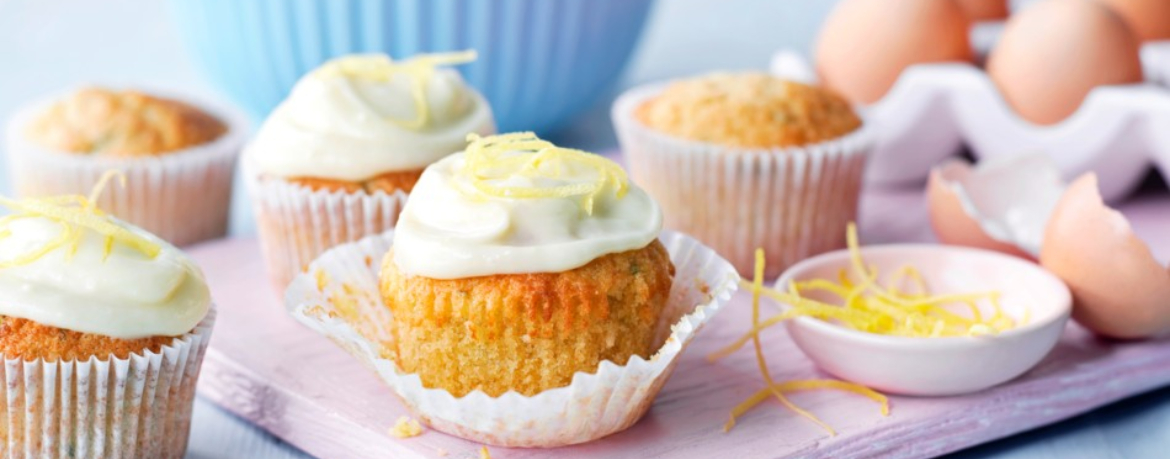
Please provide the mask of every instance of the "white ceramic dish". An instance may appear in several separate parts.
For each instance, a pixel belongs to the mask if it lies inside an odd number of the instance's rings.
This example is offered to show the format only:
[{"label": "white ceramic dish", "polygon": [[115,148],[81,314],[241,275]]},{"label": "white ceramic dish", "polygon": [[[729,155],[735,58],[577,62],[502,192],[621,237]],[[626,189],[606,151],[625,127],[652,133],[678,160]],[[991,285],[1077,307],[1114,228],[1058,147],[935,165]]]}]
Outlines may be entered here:
[{"label": "white ceramic dish", "polygon": [[[1170,131],[1164,128],[1170,123],[1170,45],[1170,41],[1147,44],[1141,51],[1148,83],[1131,85],[1098,87],[1089,94],[1077,112],[1058,124],[1047,126],[1036,125],[1017,116],[985,73],[974,65],[957,63],[916,65],[905,70],[893,87],[879,102],[859,108],[878,134],[867,172],[867,181],[880,184],[920,183],[927,177],[932,166],[957,153],[964,140],[977,158],[994,158],[1040,152],[1049,156],[1068,181],[1087,171],[1097,171],[1103,196],[1108,201],[1117,201],[1134,189],[1151,163],[1156,165],[1170,177]],[[795,52],[786,50],[774,55],[771,68],[779,76],[805,81],[816,78],[810,64]]]},{"label": "white ceramic dish", "polygon": [[[971,337],[914,338],[886,336],[857,331],[814,318],[802,317],[787,322],[789,332],[798,347],[823,370],[837,377],[889,393],[922,396],[945,396],[976,392],[1016,378],[1038,364],[1057,343],[1070,316],[1071,298],[1069,290],[1059,279],[1031,262],[994,252],[953,246],[905,244],[861,248],[862,258],[880,272],[891,273],[908,264],[916,266],[935,293],[968,293],[992,290],[1001,292],[1001,303],[1006,314],[1024,322],[1017,328],[995,335]],[[818,278],[835,278],[840,269],[849,266],[849,251],[842,250],[814,257],[797,264],[783,274],[775,285],[784,287],[790,282]]]}]

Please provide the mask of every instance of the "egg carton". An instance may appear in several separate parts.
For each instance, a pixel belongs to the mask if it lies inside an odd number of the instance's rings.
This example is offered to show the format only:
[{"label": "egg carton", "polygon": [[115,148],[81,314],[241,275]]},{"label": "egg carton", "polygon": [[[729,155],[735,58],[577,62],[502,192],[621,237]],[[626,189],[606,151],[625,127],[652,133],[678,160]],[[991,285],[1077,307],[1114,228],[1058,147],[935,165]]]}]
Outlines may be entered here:
[{"label": "egg carton", "polygon": [[[1143,47],[1142,57],[1148,82],[1129,85],[1097,87],[1090,92],[1076,112],[1058,124],[1038,125],[1020,118],[1008,104],[985,72],[974,65],[963,63],[920,64],[906,68],[886,95],[875,103],[858,107],[860,114],[873,126],[877,138],[867,171],[867,181],[880,185],[919,184],[924,182],[933,166],[958,153],[965,142],[977,159],[1012,157],[1035,152],[1047,154],[1067,181],[1085,172],[1095,171],[1099,177],[1102,195],[1107,201],[1116,201],[1124,197],[1138,185],[1150,165],[1156,165],[1170,180],[1170,41],[1153,43]],[[817,77],[810,64],[800,53],[783,49],[772,58],[771,73],[793,80],[816,83]]]}]

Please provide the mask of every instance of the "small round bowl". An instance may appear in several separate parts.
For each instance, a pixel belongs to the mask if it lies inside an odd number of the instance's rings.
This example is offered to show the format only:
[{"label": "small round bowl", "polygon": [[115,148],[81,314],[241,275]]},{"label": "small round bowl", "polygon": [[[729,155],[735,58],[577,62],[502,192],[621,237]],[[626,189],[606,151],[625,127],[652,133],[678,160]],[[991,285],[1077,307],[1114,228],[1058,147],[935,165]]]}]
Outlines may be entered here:
[{"label": "small round bowl", "polygon": [[[907,265],[916,266],[934,294],[999,291],[1004,312],[1018,321],[1026,319],[1019,327],[994,335],[965,337],[916,338],[880,335],[849,329],[820,319],[801,317],[787,322],[789,332],[798,347],[823,370],[837,377],[889,393],[922,396],[945,396],[975,392],[1006,382],[1028,371],[1047,355],[1060,338],[1071,313],[1071,295],[1064,283],[1037,265],[1015,257],[978,249],[940,245],[904,244],[861,248],[863,262],[888,275]],[[775,284],[786,289],[790,282],[822,278],[835,279],[840,270],[850,266],[849,251],[839,250],[808,259],[793,266]]]}]

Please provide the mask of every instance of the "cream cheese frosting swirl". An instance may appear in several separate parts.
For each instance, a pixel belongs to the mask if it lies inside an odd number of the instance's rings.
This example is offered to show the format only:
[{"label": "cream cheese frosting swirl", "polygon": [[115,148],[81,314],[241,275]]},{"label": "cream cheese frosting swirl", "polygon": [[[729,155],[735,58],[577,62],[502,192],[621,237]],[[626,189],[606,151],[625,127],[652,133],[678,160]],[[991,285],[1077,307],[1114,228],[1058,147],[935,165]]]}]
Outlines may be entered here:
[{"label": "cream cheese frosting swirl", "polygon": [[201,270],[179,250],[147,232],[102,213],[81,196],[17,200],[3,199],[4,204],[21,212],[0,219],[0,315],[22,318],[53,327],[125,339],[133,339],[154,336],[178,336],[190,332],[207,314],[210,307],[210,294]]},{"label": "cream cheese frosting swirl", "polygon": [[496,130],[491,111],[485,99],[465,83],[457,72],[435,66],[462,63],[475,59],[474,51],[461,53],[422,55],[398,63],[381,54],[351,55],[330,61],[303,77],[294,87],[289,96],[269,116],[247,149],[258,173],[279,177],[311,177],[357,182],[390,172],[419,170],[439,159],[462,149],[467,133],[491,134]]},{"label": "cream cheese frosting swirl", "polygon": [[585,152],[559,148],[526,132],[474,139],[465,152],[442,159],[425,170],[403,210],[395,230],[393,261],[404,273],[442,280],[504,274],[562,272],[578,268],[604,255],[643,248],[653,241],[662,229],[662,213],[657,203],[639,187],[629,183],[622,168],[608,159]]}]

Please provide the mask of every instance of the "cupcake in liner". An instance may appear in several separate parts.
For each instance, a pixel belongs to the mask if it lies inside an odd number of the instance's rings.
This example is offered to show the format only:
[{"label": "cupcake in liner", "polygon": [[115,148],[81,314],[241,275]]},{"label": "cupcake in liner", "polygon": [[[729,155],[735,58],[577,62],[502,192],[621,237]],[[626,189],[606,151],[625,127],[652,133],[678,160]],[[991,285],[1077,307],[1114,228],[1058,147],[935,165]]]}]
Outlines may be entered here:
[{"label": "cupcake in liner", "polygon": [[215,311],[213,306],[205,318],[191,331],[156,352],[147,351],[132,354],[126,359],[112,358],[103,360],[93,357],[84,361],[57,361],[6,359],[0,371],[6,384],[1,402],[5,416],[0,419],[0,434],[4,458],[134,457],[145,458],[182,458],[186,450],[197,379],[215,320]]},{"label": "cupcake in liner", "polygon": [[426,166],[464,147],[468,133],[495,133],[494,117],[486,100],[446,66],[461,65],[476,60],[476,52],[470,51],[418,55],[400,61],[381,54],[363,54],[338,57],[305,74],[280,106],[272,112],[245,149],[243,165],[257,220],[258,232],[272,282],[281,290],[316,257],[331,247],[392,229],[410,190]]},{"label": "cupcake in liner", "polygon": [[255,172],[245,154],[243,169],[257,224],[257,229],[270,278],[277,289],[284,289],[298,273],[303,272],[314,259],[332,247],[392,229],[407,198],[407,194],[399,190],[392,193],[381,191],[369,193],[363,191],[351,192],[340,190],[315,189],[276,178],[266,178]]},{"label": "cupcake in liner", "polygon": [[696,240],[679,233],[664,232],[659,239],[665,246],[676,269],[670,297],[656,328],[655,352],[649,360],[635,355],[623,367],[604,360],[593,374],[578,372],[568,386],[546,390],[528,398],[513,391],[494,398],[476,390],[458,399],[446,390],[425,388],[418,375],[401,373],[391,355],[394,346],[389,309],[381,302],[378,287],[378,261],[389,251],[394,238],[392,231],[331,249],[311,265],[307,272],[296,277],[286,292],[286,304],[291,314],[306,326],[326,336],[378,373],[415,415],[432,428],[473,441],[509,447],[554,447],[591,441],[629,428],[646,413],[690,340],[719,311],[737,288],[738,276],[730,264]]},{"label": "cupcake in liner", "polygon": [[750,274],[754,263],[753,255],[755,248],[764,248],[767,256],[767,277],[775,277],[792,264],[810,256],[844,247],[843,233],[848,223],[856,219],[864,168],[871,146],[871,137],[864,126],[838,138],[797,147],[747,148],[688,140],[659,131],[646,125],[634,115],[639,106],[666,90],[666,84],[653,84],[632,89],[620,96],[613,107],[612,114],[622,151],[633,178],[663,206],[666,227],[693,235],[727,258],[741,273]]},{"label": "cupcake in liner", "polygon": [[226,125],[227,130],[212,141],[179,150],[139,157],[113,157],[64,152],[43,146],[28,138],[27,130],[33,120],[61,96],[34,103],[20,110],[8,122],[6,147],[14,193],[19,197],[47,196],[67,194],[84,194],[109,170],[119,170],[126,176],[126,188],[110,187],[97,202],[101,208],[174,244],[181,246],[224,236],[227,231],[233,180],[236,160],[248,134],[249,124],[244,115],[228,107],[208,103],[203,99],[160,92],[162,96],[186,102],[214,116]]}]

